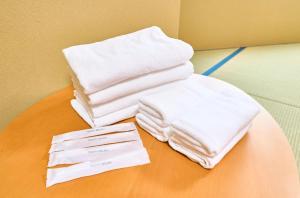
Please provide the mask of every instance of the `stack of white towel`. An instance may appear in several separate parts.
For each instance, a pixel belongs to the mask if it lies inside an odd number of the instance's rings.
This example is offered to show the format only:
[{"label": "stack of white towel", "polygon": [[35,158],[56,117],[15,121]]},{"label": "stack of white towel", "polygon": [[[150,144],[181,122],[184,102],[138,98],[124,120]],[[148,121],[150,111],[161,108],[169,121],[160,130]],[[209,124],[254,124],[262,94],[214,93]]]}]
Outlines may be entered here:
[{"label": "stack of white towel", "polygon": [[259,111],[258,106],[247,94],[228,84],[216,79],[199,75],[193,74],[193,64],[189,61],[193,54],[193,50],[190,45],[182,41],[168,37],[157,27],[151,27],[132,33],[105,40],[100,42],[75,46],[62,50],[71,68],[75,99],[71,100],[71,105],[80,116],[92,127],[104,126],[135,116],[139,125],[160,141],[167,141],[171,147],[199,163],[206,168],[213,168],[246,133],[253,119]]},{"label": "stack of white towel", "polygon": [[175,88],[162,92],[143,97],[140,101],[139,113],[135,116],[139,125],[160,141],[167,141],[172,148],[182,153],[194,161],[199,163],[206,168],[213,168],[231,149],[246,133],[253,119],[259,111],[257,104],[246,94],[233,86],[216,79],[195,74],[183,82]]},{"label": "stack of white towel", "polygon": [[138,108],[138,102],[141,97],[161,91],[166,90],[177,86],[178,82],[191,76],[193,72],[193,65],[189,60],[193,54],[193,50],[190,45],[182,41],[168,37],[157,27],[151,27],[132,33],[105,40],[100,42],[75,46],[62,50],[70,66],[72,73],[72,79],[75,90],[74,93],[76,99],[71,101],[71,105],[86,122],[92,127],[105,126],[136,115]]}]

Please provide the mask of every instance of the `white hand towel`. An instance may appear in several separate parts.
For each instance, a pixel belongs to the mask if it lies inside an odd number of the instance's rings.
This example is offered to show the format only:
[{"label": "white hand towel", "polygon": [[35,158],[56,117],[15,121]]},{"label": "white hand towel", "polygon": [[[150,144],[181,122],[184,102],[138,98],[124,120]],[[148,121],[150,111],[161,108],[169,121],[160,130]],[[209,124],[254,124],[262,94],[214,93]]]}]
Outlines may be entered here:
[{"label": "white hand towel", "polygon": [[[185,79],[192,75],[194,71],[192,62],[188,62],[184,64],[173,68],[151,73],[132,79],[125,81],[92,94],[86,95],[86,100],[89,105],[94,106],[106,103],[113,100],[141,91],[168,83],[176,81]],[[83,96],[84,92],[78,81],[78,79],[74,76],[72,80],[75,88]]]},{"label": "white hand towel", "polygon": [[169,130],[169,126],[173,120],[177,119],[187,111],[198,103],[198,96],[194,92],[179,85],[173,89],[144,97],[140,100],[139,109],[139,113],[136,117],[138,124],[144,129],[160,141],[167,141],[170,134]]},{"label": "white hand towel", "polygon": [[218,154],[229,144],[236,134],[250,124],[259,111],[259,109],[255,103],[251,103],[252,101],[235,100],[235,98],[210,98],[206,99],[200,99],[198,105],[190,109],[183,115],[171,123],[171,137],[174,132],[178,138],[184,140],[197,148],[201,154],[211,157],[215,156]]},{"label": "white hand towel", "polygon": [[[218,108],[229,114],[236,111],[239,114],[248,114],[244,120],[233,120],[236,122],[244,124],[256,115],[257,107],[253,100],[243,92],[231,85],[216,79],[199,75],[194,75],[177,87],[167,91],[143,97],[140,101],[139,112],[149,119],[144,119],[139,116],[140,123],[144,126],[151,126],[151,131],[144,129],[155,136],[159,140],[164,139],[164,141],[168,138],[165,132],[169,125],[180,118],[189,115],[189,112],[194,110],[199,111],[199,115],[202,115],[201,119],[193,120],[193,121],[201,123],[201,120],[206,121],[213,121],[209,115],[210,111],[209,107],[216,108],[218,111]],[[209,113],[206,115],[200,114],[206,110]],[[240,129],[232,130],[232,133],[236,133]],[[191,115],[198,118],[197,112]],[[223,119],[227,120],[225,115]]]},{"label": "white hand towel", "polygon": [[[186,110],[194,106],[198,103],[199,96],[194,92],[190,90],[181,84],[178,86],[173,88],[166,91],[153,94],[140,98],[140,104],[139,108],[141,113],[144,111],[145,112],[153,117],[152,120],[155,118],[161,121],[161,126],[164,127],[168,126],[173,120],[179,118],[177,117],[186,112]],[[201,85],[198,87],[201,88]]]},{"label": "white hand towel", "polygon": [[247,132],[250,126],[251,125],[248,125],[238,133],[234,137],[219,153],[214,156],[208,156],[204,154],[195,148],[195,146],[188,142],[184,141],[184,140],[181,136],[177,136],[175,131],[172,135],[171,135],[168,142],[171,147],[175,150],[185,155],[193,161],[197,162],[198,163],[205,168],[210,169],[211,169],[217,165],[230,150],[242,139]]},{"label": "white hand towel", "polygon": [[[142,104],[139,104],[139,113],[146,117],[148,118],[146,119],[150,119],[150,120],[153,124],[154,125],[158,127],[163,128],[170,126],[167,124],[162,120],[156,116],[152,116],[156,114],[157,113],[153,111],[149,108]],[[147,109],[147,111],[144,110]]]},{"label": "white hand towel", "polygon": [[85,121],[92,127],[97,127],[109,125],[126,119],[133,117],[136,115],[138,107],[138,105],[134,105],[106,115],[98,118],[91,118],[87,111],[86,110],[81,103],[74,99],[72,100],[71,101],[71,105],[75,111],[79,114],[81,118]]},{"label": "white hand towel", "polygon": [[153,72],[158,71],[177,66],[186,62],[193,56],[193,48],[188,44],[182,41],[168,37],[157,27],[151,27],[136,32],[94,43],[75,46],[64,49],[63,52],[72,70],[75,74],[84,90],[84,93],[89,94],[103,89],[129,79]]},{"label": "white hand towel", "polygon": [[150,117],[143,115],[145,114],[139,113],[138,113],[135,118],[139,126],[148,132],[153,136],[160,141],[164,142],[168,141],[168,137],[170,136],[170,131],[169,127],[162,127],[158,125],[150,119],[148,118]]}]

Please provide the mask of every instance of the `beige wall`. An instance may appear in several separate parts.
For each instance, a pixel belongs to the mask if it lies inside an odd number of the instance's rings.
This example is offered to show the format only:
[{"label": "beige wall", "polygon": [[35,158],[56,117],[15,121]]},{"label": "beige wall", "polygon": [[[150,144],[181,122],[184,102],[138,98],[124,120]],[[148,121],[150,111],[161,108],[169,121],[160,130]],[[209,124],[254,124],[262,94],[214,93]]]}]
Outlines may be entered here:
[{"label": "beige wall", "polygon": [[179,13],[180,4],[179,0],[92,0],[69,0],[59,1],[49,0],[45,1],[31,0],[24,1],[16,0],[0,0],[0,41],[1,45],[0,62],[0,88],[1,92],[0,105],[0,129],[11,120],[11,119],[34,103],[51,93],[66,86],[69,82],[67,65],[61,52],[63,48],[76,44],[93,42],[153,25],[159,26],[168,34],[175,37],[178,35]]},{"label": "beige wall", "polygon": [[300,42],[300,0],[181,0],[180,30],[179,37],[184,40],[192,44],[195,49],[205,49],[226,48],[244,46],[248,46],[285,43]]}]

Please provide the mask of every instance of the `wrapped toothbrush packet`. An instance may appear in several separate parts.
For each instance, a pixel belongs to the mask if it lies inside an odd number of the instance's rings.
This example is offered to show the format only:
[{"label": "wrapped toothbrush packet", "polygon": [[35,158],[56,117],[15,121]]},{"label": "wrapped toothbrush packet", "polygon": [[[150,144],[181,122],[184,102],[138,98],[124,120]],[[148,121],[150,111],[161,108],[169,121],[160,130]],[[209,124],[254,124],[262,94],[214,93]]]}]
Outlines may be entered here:
[{"label": "wrapped toothbrush packet", "polygon": [[[123,123],[114,125],[65,133],[53,137],[51,147],[49,151],[49,158],[47,174],[46,187],[49,187],[55,184],[72,180],[78,178],[97,174],[111,170],[134,166],[146,164],[150,163],[149,157],[147,151],[144,147],[135,125],[134,123]],[[65,167],[55,168],[58,165],[70,165]]]}]

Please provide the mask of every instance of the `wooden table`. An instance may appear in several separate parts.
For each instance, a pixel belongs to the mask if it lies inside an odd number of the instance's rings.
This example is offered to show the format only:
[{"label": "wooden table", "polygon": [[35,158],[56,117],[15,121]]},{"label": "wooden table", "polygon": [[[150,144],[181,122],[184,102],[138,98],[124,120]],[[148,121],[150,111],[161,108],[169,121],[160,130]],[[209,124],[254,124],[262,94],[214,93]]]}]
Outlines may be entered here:
[{"label": "wooden table", "polygon": [[295,160],[287,140],[278,125],[264,109],[256,119],[250,131],[234,149],[212,170],[207,170],[173,150],[165,143],[159,142],[146,132],[139,128],[139,132],[144,144],[148,151],[151,159],[151,164],[112,171],[59,184],[46,189],[45,185],[48,156],[48,149],[53,135],[89,127],[74,111],[69,104],[72,97],[72,88],[68,87],[34,105],[11,122],[8,126],[0,135],[0,197],[95,197],[208,197],[231,197],[247,197],[251,198],[260,197],[265,198],[269,197],[292,198],[300,197],[300,185]]}]

